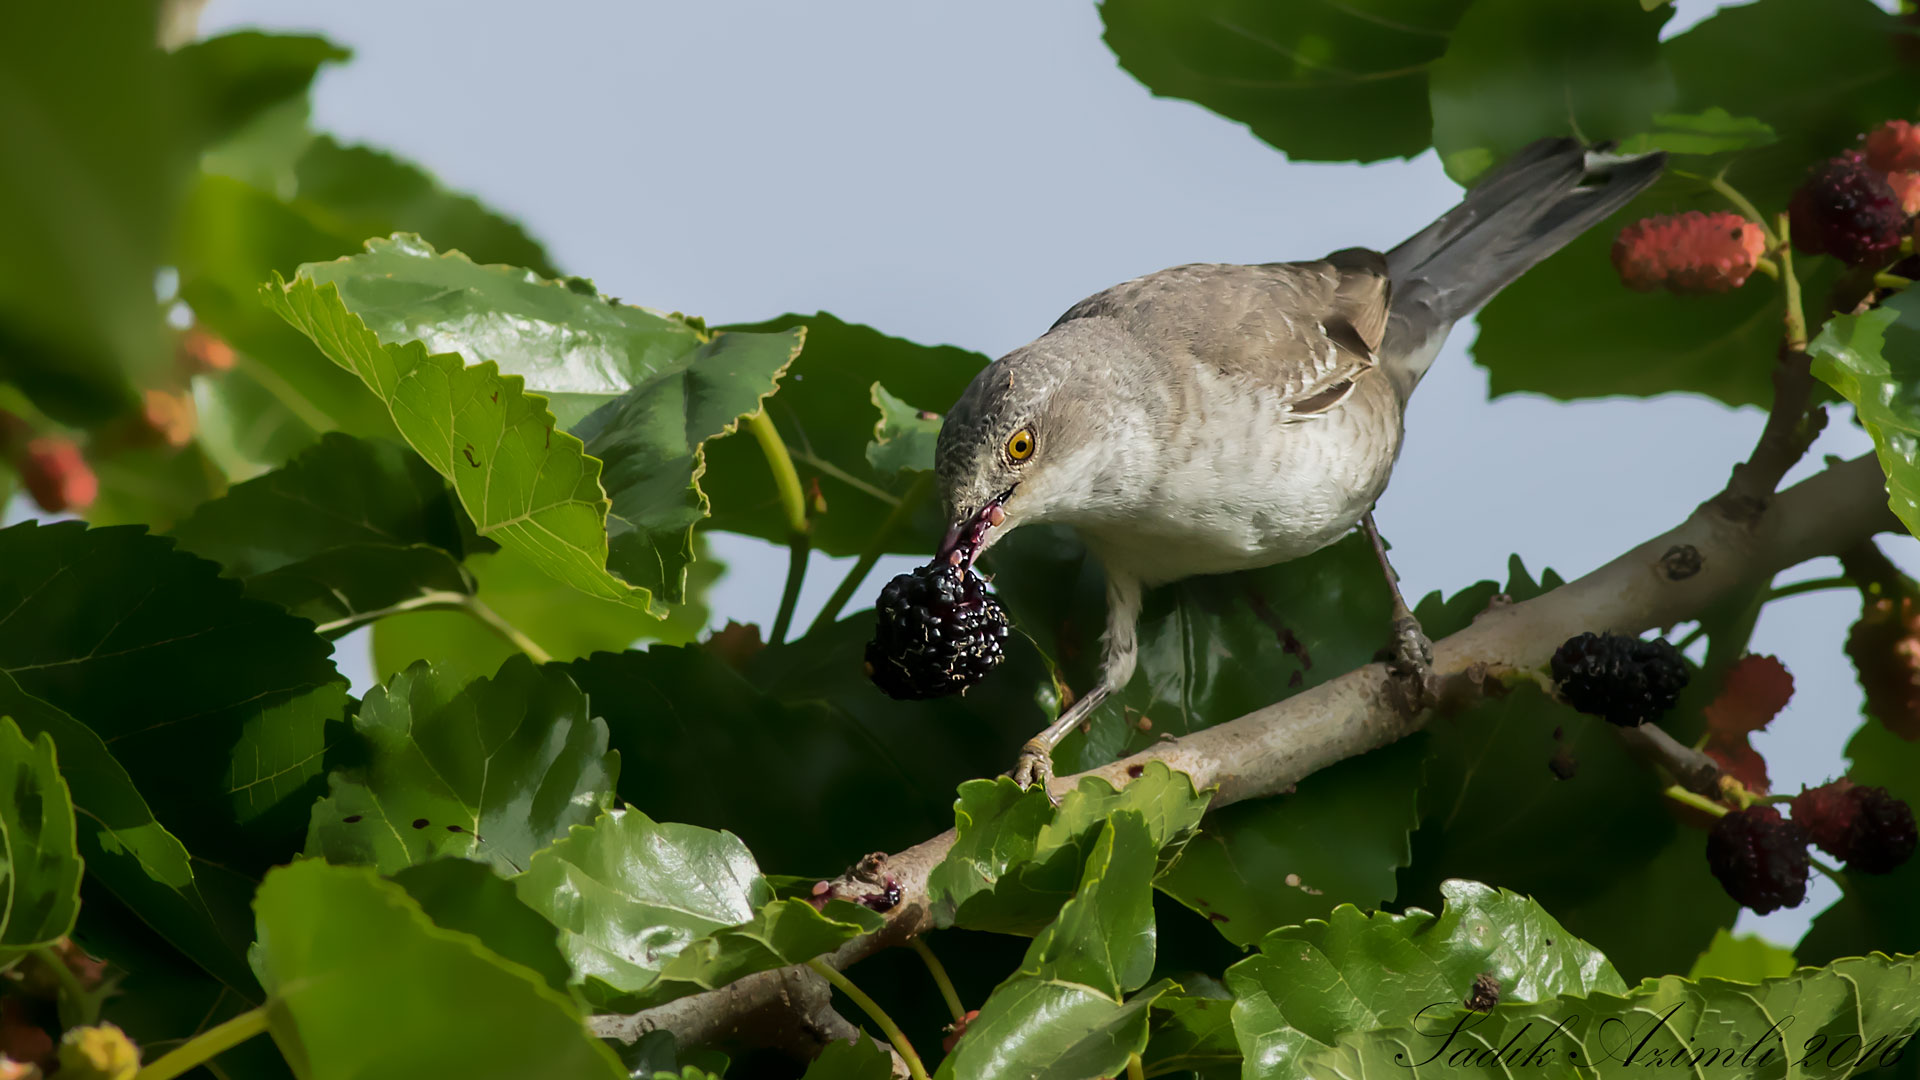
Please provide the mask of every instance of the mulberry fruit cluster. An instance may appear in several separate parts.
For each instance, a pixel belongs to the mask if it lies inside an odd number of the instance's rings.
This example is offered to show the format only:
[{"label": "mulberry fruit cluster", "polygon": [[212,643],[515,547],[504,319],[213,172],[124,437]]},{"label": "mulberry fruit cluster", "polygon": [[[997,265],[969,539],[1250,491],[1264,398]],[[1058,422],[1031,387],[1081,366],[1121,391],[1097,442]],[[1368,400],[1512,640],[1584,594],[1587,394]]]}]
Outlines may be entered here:
[{"label": "mulberry fruit cluster", "polygon": [[1631,288],[1647,292],[1664,286],[1675,293],[1690,294],[1728,291],[1744,284],[1766,251],[1765,235],[1759,226],[1735,213],[1690,211],[1682,214],[1651,217],[1627,226],[1617,235],[1612,252],[1613,263],[1623,282]]},{"label": "mulberry fruit cluster", "polygon": [[1911,807],[1881,787],[1858,786],[1843,778],[1814,789],[1804,790],[1792,800],[1792,820],[1801,825],[1816,846],[1844,862],[1849,870],[1872,874],[1886,874],[1908,861],[1920,841]]},{"label": "mulberry fruit cluster", "polygon": [[1551,671],[1562,699],[1578,711],[1597,716],[1619,726],[1638,726],[1656,719],[1674,706],[1689,677],[1686,661],[1674,647],[1662,639],[1647,641],[1624,635],[1583,633],[1564,642],[1552,657]]},{"label": "mulberry fruit cluster", "polygon": [[1002,661],[1010,624],[1001,605],[987,592],[985,580],[969,568],[938,562],[895,577],[880,593],[876,634],[864,653],[869,677],[879,689],[897,700],[925,700],[963,692],[991,672]]},{"label": "mulberry fruit cluster", "polygon": [[1776,807],[1760,805],[1730,812],[1717,820],[1708,835],[1706,850],[1710,870],[1731,898],[1759,914],[1801,904],[1805,898],[1810,863],[1807,849],[1808,835],[1796,822],[1783,819]]}]

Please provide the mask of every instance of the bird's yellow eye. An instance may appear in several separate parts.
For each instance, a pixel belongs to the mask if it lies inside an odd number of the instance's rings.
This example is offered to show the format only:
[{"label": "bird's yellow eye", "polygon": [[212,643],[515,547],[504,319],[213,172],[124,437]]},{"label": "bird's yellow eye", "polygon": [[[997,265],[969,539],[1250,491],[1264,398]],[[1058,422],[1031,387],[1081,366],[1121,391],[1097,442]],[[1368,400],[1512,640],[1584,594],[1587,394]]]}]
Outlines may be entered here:
[{"label": "bird's yellow eye", "polygon": [[1009,438],[1006,449],[1009,457],[1016,461],[1023,461],[1030,457],[1034,450],[1034,440],[1030,431],[1024,428],[1017,431]]}]

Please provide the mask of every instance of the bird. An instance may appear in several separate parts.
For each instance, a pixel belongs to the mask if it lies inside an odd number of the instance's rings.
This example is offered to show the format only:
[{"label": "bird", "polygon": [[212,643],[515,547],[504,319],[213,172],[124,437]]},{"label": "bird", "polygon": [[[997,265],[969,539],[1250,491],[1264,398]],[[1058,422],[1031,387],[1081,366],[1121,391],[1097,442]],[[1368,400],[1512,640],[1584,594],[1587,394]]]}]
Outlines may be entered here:
[{"label": "bird", "polygon": [[1405,407],[1456,322],[1477,312],[1503,288],[1612,214],[1657,180],[1666,165],[1663,152],[1627,154],[1571,138],[1546,138],[1520,149],[1468,190],[1458,205],[1390,251],[1344,248],[1317,260],[1252,264],[1194,263],[1139,276],[1075,303],[1042,336],[996,359],[977,373],[942,420],[934,467],[948,525],[934,562],[966,567],[1017,527],[1045,523],[1070,526],[1105,570],[1107,604],[1099,681],[1022,748],[1010,775],[1023,788],[1051,781],[1053,748],[1109,695],[1126,686],[1137,664],[1136,628],[1145,589],[1186,578],[1263,567],[1311,555],[1360,526],[1371,541],[1391,591],[1392,671],[1424,693],[1432,649],[1403,599],[1372,514],[1402,449]]}]

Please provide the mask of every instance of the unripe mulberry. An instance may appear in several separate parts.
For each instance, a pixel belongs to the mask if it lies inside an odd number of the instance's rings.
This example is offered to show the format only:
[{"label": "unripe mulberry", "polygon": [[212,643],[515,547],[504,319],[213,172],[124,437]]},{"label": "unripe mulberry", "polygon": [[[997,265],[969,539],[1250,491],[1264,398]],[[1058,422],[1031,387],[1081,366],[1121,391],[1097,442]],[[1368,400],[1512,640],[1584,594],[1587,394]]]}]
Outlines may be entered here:
[{"label": "unripe mulberry", "polygon": [[1793,820],[1803,828],[1818,847],[1844,862],[1849,870],[1871,874],[1886,874],[1906,862],[1920,841],[1911,807],[1881,787],[1861,787],[1843,779],[1803,792],[1792,801]]},{"label": "unripe mulberry", "polygon": [[964,1035],[970,1023],[978,1017],[980,1010],[967,1010],[962,1017],[946,1028],[942,1043],[944,1053],[951,1053],[961,1036]]},{"label": "unripe mulberry", "polygon": [[173,448],[184,447],[193,440],[197,427],[197,410],[190,393],[150,389],[144,393],[142,421],[150,436]]},{"label": "unripe mulberry", "polygon": [[132,1080],[141,1067],[139,1050],[120,1028],[110,1023],[102,1023],[95,1026],[71,1028],[63,1035],[58,1057],[60,1065],[59,1075],[77,1080]]},{"label": "unripe mulberry", "polygon": [[938,698],[965,691],[1001,662],[1010,625],[1000,604],[986,590],[984,579],[970,569],[938,561],[894,578],[883,590],[878,602],[875,636],[866,648],[865,659],[869,678],[888,696],[903,700]]},{"label": "unripe mulberry", "polygon": [[236,357],[233,348],[221,338],[197,326],[183,332],[177,344],[177,362],[184,375],[224,372],[234,368]]},{"label": "unripe mulberry", "polygon": [[1887,173],[1904,172],[1920,170],[1920,129],[1906,120],[1889,120],[1864,137],[1864,160],[1871,167]]},{"label": "unripe mulberry", "polygon": [[1867,165],[1861,152],[1851,150],[1818,166],[1792,197],[1788,207],[1794,247],[1807,252],[1829,254],[1853,266],[1882,259],[1897,249],[1903,236],[1906,217],[1899,198],[1883,173]]},{"label": "unripe mulberry", "polygon": [[1806,833],[1794,823],[1783,819],[1775,807],[1761,805],[1730,812],[1716,821],[1708,836],[1706,852],[1710,870],[1732,898],[1760,915],[1804,902],[1810,865]]},{"label": "unripe mulberry", "polygon": [[1760,227],[1735,213],[1690,211],[1682,214],[1649,217],[1626,227],[1617,235],[1612,251],[1613,262],[1625,285],[1645,292],[1664,286],[1677,293],[1725,292],[1743,285],[1765,252],[1765,237]]},{"label": "unripe mulberry", "polygon": [[1690,676],[1684,659],[1674,647],[1662,639],[1647,641],[1624,635],[1583,633],[1564,642],[1552,657],[1551,671],[1561,697],[1578,711],[1603,718],[1618,726],[1637,726],[1656,719],[1676,703]]},{"label": "unripe mulberry", "polygon": [[1920,172],[1902,171],[1887,174],[1887,179],[1899,202],[1902,213],[1910,217],[1920,213]]},{"label": "unripe mulberry", "polygon": [[29,440],[16,465],[24,485],[40,507],[50,513],[82,510],[90,505],[98,494],[98,478],[86,461],[78,445],[68,439],[56,435]]}]

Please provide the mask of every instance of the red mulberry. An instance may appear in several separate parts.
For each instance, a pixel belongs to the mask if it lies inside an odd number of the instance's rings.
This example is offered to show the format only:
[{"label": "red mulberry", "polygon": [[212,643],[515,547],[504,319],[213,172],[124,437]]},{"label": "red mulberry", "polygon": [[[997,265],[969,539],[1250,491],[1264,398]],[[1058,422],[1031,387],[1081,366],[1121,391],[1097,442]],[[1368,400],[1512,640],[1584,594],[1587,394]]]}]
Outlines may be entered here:
[{"label": "red mulberry", "polygon": [[1874,168],[1887,173],[1903,172],[1920,170],[1920,128],[1904,120],[1889,120],[1864,137],[1864,157],[1867,164]]},{"label": "red mulberry", "polygon": [[1624,228],[1617,237],[1611,255],[1624,284],[1645,292],[1664,286],[1677,293],[1725,292],[1743,285],[1765,251],[1765,238],[1759,226],[1734,213],[1689,211],[1680,215],[1649,217]]}]

